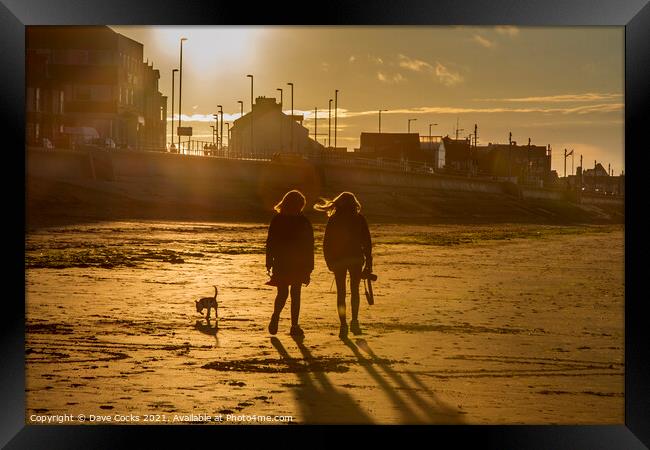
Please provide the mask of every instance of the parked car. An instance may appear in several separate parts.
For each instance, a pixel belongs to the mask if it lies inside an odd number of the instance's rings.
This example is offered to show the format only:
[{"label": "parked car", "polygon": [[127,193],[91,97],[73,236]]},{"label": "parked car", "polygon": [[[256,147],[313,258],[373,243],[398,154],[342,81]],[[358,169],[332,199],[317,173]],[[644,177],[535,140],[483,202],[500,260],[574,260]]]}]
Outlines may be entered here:
[{"label": "parked car", "polygon": [[46,149],[53,149],[55,148],[51,140],[47,138],[43,138],[42,141],[42,147]]}]

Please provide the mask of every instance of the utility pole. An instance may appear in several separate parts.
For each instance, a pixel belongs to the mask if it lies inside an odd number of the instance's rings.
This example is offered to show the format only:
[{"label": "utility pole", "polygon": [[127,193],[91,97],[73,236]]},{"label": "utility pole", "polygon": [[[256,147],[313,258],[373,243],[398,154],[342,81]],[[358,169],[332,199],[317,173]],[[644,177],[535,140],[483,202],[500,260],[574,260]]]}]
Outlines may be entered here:
[{"label": "utility pole", "polygon": [[334,141],[335,139],[334,147],[336,150],[337,146],[337,122],[338,102],[338,95],[339,89],[335,90],[335,112],[334,133]]},{"label": "utility pole", "polygon": [[474,146],[476,149],[477,145],[477,124],[475,124],[474,129]]},{"label": "utility pole", "polygon": [[463,129],[459,129],[459,119],[457,116],[457,123],[455,136],[457,141],[459,137],[459,132],[462,131],[466,131]]},{"label": "utility pole", "polygon": [[564,152],[564,176],[565,180],[567,176],[566,169],[566,161],[568,154],[567,155],[567,150],[565,147]]},{"label": "utility pole", "polygon": [[582,190],[583,184],[583,175],[584,171],[583,162],[583,156],[581,153],[580,158],[580,166],[581,170],[580,179],[580,190]]},{"label": "utility pole", "polygon": [[318,109],[319,108],[315,107],[315,114],[314,118],[315,124],[314,139],[317,143],[317,119]]}]

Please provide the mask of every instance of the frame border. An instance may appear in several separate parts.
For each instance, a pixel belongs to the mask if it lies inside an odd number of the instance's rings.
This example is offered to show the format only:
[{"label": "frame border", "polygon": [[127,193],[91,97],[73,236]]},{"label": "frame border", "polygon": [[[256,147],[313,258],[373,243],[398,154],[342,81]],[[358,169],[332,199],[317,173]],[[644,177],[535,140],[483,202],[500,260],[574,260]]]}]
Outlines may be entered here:
[{"label": "frame border", "polygon": [[[2,177],[3,193],[13,193],[18,185],[25,184],[24,136],[25,60],[25,25],[87,25],[110,24],[164,25],[168,24],[213,25],[487,25],[550,26],[625,26],[625,148],[626,176],[625,229],[625,425],[601,426],[435,426],[431,427],[391,426],[372,427],[373,435],[380,440],[388,430],[415,440],[415,434],[432,432],[455,445],[473,443],[489,448],[562,449],[644,448],[650,445],[650,355],[648,331],[643,315],[643,277],[647,277],[646,258],[648,220],[638,206],[642,200],[641,170],[648,166],[646,131],[649,123],[650,95],[650,0],[474,0],[452,1],[403,0],[399,2],[384,0],[333,1],[319,5],[318,15],[293,0],[282,3],[282,8],[268,3],[255,5],[256,12],[251,14],[249,5],[221,0],[187,0],[183,3],[172,0],[0,0],[0,56],[4,69],[1,75],[3,94],[0,115],[6,149],[5,156],[11,176]],[[1,330],[3,340],[0,390],[4,405],[0,415],[0,445],[9,448],[110,448],[129,446],[145,432],[156,441],[166,443],[172,433],[188,442],[214,431],[213,427],[138,426],[134,427],[97,426],[42,426],[25,424],[25,382],[24,347],[25,341],[24,266],[25,196],[8,212],[12,217],[7,223],[13,237],[6,246],[12,263],[5,265],[6,275],[17,295],[5,299],[4,325]],[[332,431],[341,427],[304,426],[311,439],[334,442]],[[279,433],[278,427],[260,426],[254,437],[262,442]],[[219,427],[220,438],[243,436],[229,427]]]}]

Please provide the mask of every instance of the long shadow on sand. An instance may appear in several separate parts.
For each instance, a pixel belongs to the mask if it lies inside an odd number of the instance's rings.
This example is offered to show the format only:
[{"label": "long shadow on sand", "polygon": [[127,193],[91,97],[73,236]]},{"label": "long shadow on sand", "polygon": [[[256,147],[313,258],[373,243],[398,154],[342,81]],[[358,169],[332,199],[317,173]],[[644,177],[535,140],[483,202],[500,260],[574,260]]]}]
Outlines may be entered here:
[{"label": "long shadow on sand", "polygon": [[[460,424],[464,422],[459,412],[448,406],[436,398],[434,393],[412,373],[407,371],[402,372],[418,385],[419,389],[409,386],[399,373],[392,369],[386,361],[378,357],[372,350],[366,341],[362,339],[357,339],[357,345],[348,338],[342,340],[346,346],[350,348],[359,361],[360,364],[385,392],[393,403],[396,410],[402,414],[402,423],[407,424]],[[428,399],[418,394],[417,390],[424,390],[430,398]],[[381,374],[375,367],[379,368],[387,377]],[[363,355],[360,350],[364,351],[369,357]],[[406,393],[406,400],[400,393]],[[392,386],[388,379],[392,381]]]},{"label": "long shadow on sand", "polygon": [[[295,393],[301,413],[302,422],[310,424],[371,424],[372,420],[359,406],[351,396],[336,389],[331,383],[323,371],[308,372],[303,370],[294,370],[300,381],[300,386]],[[277,337],[272,337],[271,342],[280,355],[290,368],[295,368],[299,364],[296,358],[291,357]],[[298,339],[296,342],[305,360],[315,360],[312,354]]]}]

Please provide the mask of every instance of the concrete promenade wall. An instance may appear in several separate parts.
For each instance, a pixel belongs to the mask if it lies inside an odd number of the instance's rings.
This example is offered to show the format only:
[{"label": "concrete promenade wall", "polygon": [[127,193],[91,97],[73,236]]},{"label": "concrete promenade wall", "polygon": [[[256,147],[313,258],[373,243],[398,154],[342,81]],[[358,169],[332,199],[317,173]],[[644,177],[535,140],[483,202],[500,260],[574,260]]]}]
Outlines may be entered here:
[{"label": "concrete promenade wall", "polygon": [[[209,180],[215,183],[254,183],[278,189],[293,185],[314,193],[319,193],[328,188],[346,188],[352,190],[359,186],[401,187],[428,190],[475,192],[491,194],[508,194],[526,199],[568,200],[567,192],[562,191],[512,185],[497,181],[483,180],[467,177],[407,173],[367,167],[356,167],[337,164],[290,164],[270,163],[266,161],[225,159],[196,156],[187,156],[158,152],[110,151],[108,159],[105,152],[88,152],[80,151],[28,149],[26,156],[27,174],[50,178],[69,179],[99,178],[108,172],[109,177],[153,177],[178,182],[184,179],[199,180]],[[580,203],[620,205],[624,203],[624,198],[582,194]]]}]

